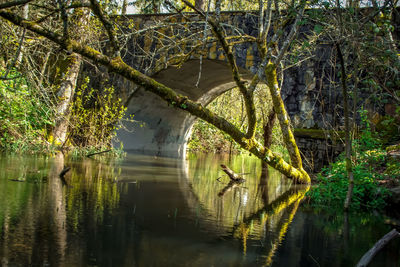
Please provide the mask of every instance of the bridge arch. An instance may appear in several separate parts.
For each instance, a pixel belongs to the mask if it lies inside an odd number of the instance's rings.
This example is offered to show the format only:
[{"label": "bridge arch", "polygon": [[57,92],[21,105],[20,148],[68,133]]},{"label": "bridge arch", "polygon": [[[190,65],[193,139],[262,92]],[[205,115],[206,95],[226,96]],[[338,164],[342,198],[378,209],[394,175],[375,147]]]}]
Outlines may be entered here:
[{"label": "bridge arch", "polygon": [[[186,149],[187,142],[191,134],[191,130],[196,118],[188,113],[179,109],[171,107],[163,100],[157,96],[142,89],[138,89],[134,94],[128,105],[127,116],[134,115],[135,123],[124,124],[128,130],[122,128],[117,134],[117,140],[123,143],[124,150],[141,152],[147,154],[159,156],[184,157]],[[190,60],[184,64],[181,68],[170,67],[155,74],[153,78],[162,83],[176,90],[177,92],[187,96],[192,100],[197,101],[205,106],[207,105],[218,96],[237,86],[233,80],[231,71],[227,63],[217,60],[211,60],[207,59],[202,62],[200,79],[197,88],[196,85],[199,78],[200,60]],[[241,70],[244,78],[251,78],[250,73],[245,70]]]}]

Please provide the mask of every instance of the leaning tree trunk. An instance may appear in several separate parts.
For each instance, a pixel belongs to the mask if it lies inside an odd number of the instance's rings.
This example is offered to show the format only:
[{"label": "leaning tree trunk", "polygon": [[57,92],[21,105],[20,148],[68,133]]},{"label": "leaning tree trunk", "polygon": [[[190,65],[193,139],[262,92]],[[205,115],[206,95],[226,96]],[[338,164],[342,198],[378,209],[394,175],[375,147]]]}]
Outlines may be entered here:
[{"label": "leaning tree trunk", "polygon": [[284,143],[288,151],[292,166],[297,169],[303,174],[304,178],[307,182],[310,182],[310,178],[306,171],[303,169],[301,156],[292,132],[290,125],[290,119],[285,108],[284,103],[281,96],[277,76],[277,67],[274,63],[270,62],[266,67],[265,72],[267,79],[267,83],[273,103],[274,109],[280,125]]},{"label": "leaning tree trunk", "polygon": [[[56,122],[50,138],[53,144],[57,146],[63,146],[66,142],[68,133],[70,109],[73,99],[77,83],[79,73],[82,61],[82,56],[77,53],[73,53],[67,57],[67,66],[63,77],[60,83],[57,98],[58,102],[56,108]],[[84,42],[87,38],[85,30],[90,18],[90,11],[85,11],[75,10],[74,14],[80,22],[80,26],[72,33]],[[68,18],[65,12],[62,17],[65,26],[68,25]],[[63,38],[68,39],[70,34],[65,28]]]},{"label": "leaning tree trunk", "polygon": [[57,92],[57,97],[59,101],[56,108],[56,123],[52,135],[53,139],[53,143],[58,146],[62,145],[66,142],[67,138],[68,129],[69,123],[69,116],[70,106],[72,102],[76,86],[80,68],[82,61],[82,57],[79,55],[74,53],[68,57],[68,66],[65,74],[60,84],[58,94]]}]

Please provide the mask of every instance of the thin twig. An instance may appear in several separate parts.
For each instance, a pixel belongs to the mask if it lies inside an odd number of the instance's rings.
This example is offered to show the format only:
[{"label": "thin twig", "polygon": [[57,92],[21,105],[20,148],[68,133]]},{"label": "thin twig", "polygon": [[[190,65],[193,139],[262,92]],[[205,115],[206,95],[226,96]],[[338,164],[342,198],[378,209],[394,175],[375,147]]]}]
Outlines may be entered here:
[{"label": "thin twig", "polygon": [[107,150],[98,152],[91,153],[87,155],[86,156],[86,157],[90,157],[96,155],[106,153],[111,151],[111,149]]}]

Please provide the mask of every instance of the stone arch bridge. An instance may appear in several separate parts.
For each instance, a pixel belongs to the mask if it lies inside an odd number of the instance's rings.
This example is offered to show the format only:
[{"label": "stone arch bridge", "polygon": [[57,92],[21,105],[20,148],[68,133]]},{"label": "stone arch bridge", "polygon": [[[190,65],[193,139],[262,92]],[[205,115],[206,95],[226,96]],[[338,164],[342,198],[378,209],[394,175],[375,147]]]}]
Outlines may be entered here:
[{"label": "stone arch bridge", "polygon": [[[184,15],[136,15],[119,18],[127,25],[125,49],[122,54],[124,61],[139,70],[205,106],[218,96],[235,86],[230,69],[227,64],[222,50],[210,36],[204,36],[204,24],[196,14]],[[186,146],[195,118],[186,112],[169,106],[158,97],[139,88],[119,77],[102,73],[95,74],[91,68],[90,76],[100,75],[99,79],[91,79],[97,81],[106,79],[111,81],[129,103],[127,116],[134,115],[135,123],[125,123],[127,130],[119,130],[117,137],[123,144],[125,150],[133,150],[155,155],[180,157],[185,155]],[[331,56],[331,48],[320,46],[315,51],[316,56],[285,72],[285,77],[282,89],[282,95],[295,128],[326,128],[336,125],[334,113],[338,112],[338,93],[328,82],[332,69],[328,63]],[[228,36],[244,36],[249,41],[236,44],[233,49],[237,64],[244,77],[252,77],[261,61],[256,43],[251,41],[257,34],[258,19],[256,14],[243,12],[226,12],[221,14],[221,21]],[[307,158],[325,158],[340,151],[330,142],[326,142],[326,134],[309,140],[309,136],[305,130],[296,130],[300,148]],[[299,34],[307,33],[307,28],[303,25]],[[178,65],[184,57],[185,63]],[[205,39],[207,44],[202,44]],[[200,54],[202,58],[200,65]]]}]

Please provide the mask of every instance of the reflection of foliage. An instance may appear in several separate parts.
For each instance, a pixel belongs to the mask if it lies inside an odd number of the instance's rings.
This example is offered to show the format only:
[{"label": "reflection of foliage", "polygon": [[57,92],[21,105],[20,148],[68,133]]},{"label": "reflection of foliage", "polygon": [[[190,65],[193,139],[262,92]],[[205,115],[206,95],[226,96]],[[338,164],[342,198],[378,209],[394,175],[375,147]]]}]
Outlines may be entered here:
[{"label": "reflection of foliage", "polygon": [[[301,201],[309,187],[293,188],[289,189],[290,185],[285,183],[287,179],[282,179],[280,174],[270,170],[267,180],[260,180],[260,176],[265,179],[261,174],[261,161],[253,157],[241,155],[229,158],[221,156],[196,156],[189,153],[189,177],[192,189],[208,214],[212,214],[221,225],[232,233],[232,237],[241,241],[241,247],[245,255],[249,246],[248,241],[257,240],[262,242],[266,235],[270,236],[266,239],[263,260],[268,267],[271,263],[276,251],[286,234]],[[249,173],[245,175],[246,182],[234,188],[225,194],[223,198],[216,196],[229,180],[219,167],[220,163],[224,163],[237,173]],[[216,181],[219,176],[221,182]],[[268,196],[263,196],[264,192]]]},{"label": "reflection of foliage", "polygon": [[[258,210],[263,209],[265,203],[262,197],[259,193],[259,179],[261,171],[260,159],[243,155],[232,157],[230,161],[228,157],[199,155],[189,154],[189,174],[191,186],[194,192],[205,209],[211,214],[215,215],[219,221],[221,221],[222,226],[232,229],[236,225],[241,223],[245,217],[249,216]],[[270,175],[266,187],[269,200],[273,201],[289,187],[289,180],[282,178],[280,174],[270,169]],[[225,187],[229,180],[228,176],[220,169],[220,163],[225,163],[233,170],[238,173],[245,173],[246,182],[242,184],[225,194],[223,198],[217,196],[221,189]],[[221,177],[219,182],[217,177]]]},{"label": "reflection of foliage", "polygon": [[71,187],[68,187],[67,196],[67,217],[69,225],[75,230],[77,230],[84,225],[80,225],[85,221],[85,216],[88,216],[94,220],[98,226],[103,222],[105,216],[111,213],[114,208],[119,204],[119,195],[117,187],[116,178],[115,167],[89,160],[87,160],[82,163],[77,164],[71,171],[70,183]]},{"label": "reflection of foliage", "polygon": [[40,188],[41,184],[40,183],[46,175],[47,169],[47,160],[41,157],[26,157],[22,158],[18,157],[12,157],[0,157],[0,182],[0,234],[4,223],[5,218],[7,218],[14,223],[16,222],[29,201],[32,196],[32,192],[35,187]]},{"label": "reflection of foliage", "polygon": [[[266,258],[266,266],[270,266],[272,263],[272,258],[275,252],[285,235],[289,226],[293,219],[301,200],[304,198],[306,192],[308,191],[309,187],[307,187],[299,190],[293,189],[288,190],[273,201],[244,219],[239,225],[234,227],[233,233],[234,237],[241,239],[243,243],[243,249],[245,254],[247,247],[247,239],[254,229],[264,229],[265,223],[272,218],[281,216],[281,219],[286,211],[290,211],[288,218],[279,221],[276,225],[276,232],[279,232],[275,237],[275,241],[271,242],[272,246]],[[254,226],[258,223],[258,227]]]},{"label": "reflection of foliage", "polygon": [[[381,238],[383,233],[387,233],[391,230],[392,226],[388,224],[384,217],[375,213],[366,212],[354,213],[343,213],[342,208],[338,209],[315,208],[305,204],[301,210],[307,214],[307,218],[314,223],[312,236],[310,242],[316,241],[315,238],[322,237],[327,239],[321,250],[328,250],[332,248],[328,243],[333,244],[338,253],[339,257],[336,264],[327,264],[330,266],[354,266],[365,252],[369,250],[377,240]],[[377,266],[396,266],[394,265],[389,265],[386,260],[386,265],[374,265]],[[379,264],[379,260],[374,262]]]}]

